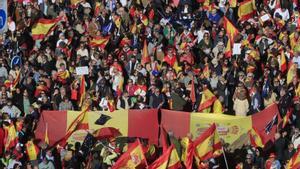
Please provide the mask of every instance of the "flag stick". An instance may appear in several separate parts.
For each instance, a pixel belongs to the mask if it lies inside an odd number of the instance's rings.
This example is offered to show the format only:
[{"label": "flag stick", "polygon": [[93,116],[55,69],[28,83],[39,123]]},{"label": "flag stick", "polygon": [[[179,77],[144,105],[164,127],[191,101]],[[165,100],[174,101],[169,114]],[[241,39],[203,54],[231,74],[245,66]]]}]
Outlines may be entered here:
[{"label": "flag stick", "polygon": [[226,169],[229,169],[226,156],[225,153],[224,148],[222,146],[223,155],[226,167]]}]

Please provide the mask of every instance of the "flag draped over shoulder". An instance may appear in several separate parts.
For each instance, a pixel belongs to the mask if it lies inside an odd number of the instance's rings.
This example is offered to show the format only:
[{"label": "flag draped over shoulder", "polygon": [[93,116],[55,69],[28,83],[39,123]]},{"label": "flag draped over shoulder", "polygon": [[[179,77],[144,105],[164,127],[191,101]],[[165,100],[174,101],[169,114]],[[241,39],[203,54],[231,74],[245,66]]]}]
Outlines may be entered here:
[{"label": "flag draped over shoulder", "polygon": [[147,161],[144,155],[144,152],[141,144],[139,140],[135,141],[130,147],[117,161],[112,168],[112,169],[129,168],[146,168],[147,164]]},{"label": "flag draped over shoulder", "polygon": [[90,41],[90,46],[95,47],[99,47],[103,49],[105,48],[109,41],[110,37],[108,36],[104,37],[99,36],[95,37]]},{"label": "flag draped over shoulder", "polygon": [[194,142],[194,150],[195,156],[197,156],[201,161],[210,159],[211,158],[218,156],[222,153],[222,148],[221,141],[219,137],[218,133],[216,129],[216,125],[214,124],[212,124],[209,128],[202,133]]},{"label": "flag draped over shoulder", "polygon": [[252,128],[248,133],[250,140],[251,145],[255,147],[259,147],[263,148],[264,147],[264,143],[263,138],[255,128]]},{"label": "flag draped over shoulder", "polygon": [[208,89],[204,89],[204,92],[203,90],[202,95],[198,110],[200,112],[205,109],[208,108],[212,105],[213,105],[214,101],[217,99],[215,95]]},{"label": "flag draped over shoulder", "polygon": [[297,152],[294,154],[287,164],[286,169],[298,169],[300,166],[300,148],[298,148]]},{"label": "flag draped over shoulder", "polygon": [[228,18],[224,16],[224,22],[223,20],[224,28],[226,31],[227,37],[228,35],[231,44],[235,43],[234,42],[234,38],[237,34],[238,35],[239,32],[237,28],[230,22]]},{"label": "flag draped over shoulder", "polygon": [[42,18],[37,21],[37,22],[32,28],[31,33],[32,31],[32,38],[35,40],[42,39],[46,37],[53,29],[52,29],[57,23],[58,22],[62,19],[61,18],[51,19],[46,19]]},{"label": "flag draped over shoulder", "polygon": [[239,20],[241,21],[245,21],[253,17],[256,11],[255,8],[255,3],[254,5],[253,0],[246,0],[242,2],[241,2],[239,6],[238,11]]}]

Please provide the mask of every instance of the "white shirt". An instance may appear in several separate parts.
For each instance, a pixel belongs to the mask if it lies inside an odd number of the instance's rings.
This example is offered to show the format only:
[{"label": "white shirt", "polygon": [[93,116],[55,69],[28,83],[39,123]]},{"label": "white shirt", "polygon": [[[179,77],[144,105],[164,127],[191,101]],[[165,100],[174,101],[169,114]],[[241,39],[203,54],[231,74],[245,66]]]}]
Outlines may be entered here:
[{"label": "white shirt", "polygon": [[285,21],[286,21],[290,18],[289,11],[286,9],[284,12],[281,8],[277,8],[279,9],[276,9],[273,16],[274,19],[277,12],[281,17],[282,15],[282,19]]},{"label": "white shirt", "polygon": [[295,56],[294,58],[293,56],[292,62],[296,64],[297,64],[297,68],[300,69],[300,57],[299,56]]}]

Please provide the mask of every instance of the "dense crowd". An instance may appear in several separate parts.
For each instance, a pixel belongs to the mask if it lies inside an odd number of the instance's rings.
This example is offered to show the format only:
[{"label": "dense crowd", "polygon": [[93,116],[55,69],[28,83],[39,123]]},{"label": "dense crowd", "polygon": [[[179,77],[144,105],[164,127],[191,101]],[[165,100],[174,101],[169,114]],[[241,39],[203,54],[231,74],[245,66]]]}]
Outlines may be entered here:
[{"label": "dense crowd", "polygon": [[[293,112],[286,127],[275,134],[274,143],[267,151],[247,145],[243,148],[227,154],[231,167],[242,164],[245,169],[282,168],[295,152],[300,142],[300,101],[300,88],[297,76],[300,72],[299,13],[298,0],[253,0],[254,12],[247,20],[240,20],[238,8],[243,1],[239,0],[234,8],[231,0],[96,0],[8,0],[8,29],[0,39],[0,101],[1,115],[0,144],[1,168],[37,168],[41,169],[66,168],[84,168],[88,160],[80,153],[80,143],[72,147],[50,147],[44,143],[36,143],[38,151],[37,159],[31,159],[26,152],[26,145],[35,142],[34,132],[43,110],[81,110],[81,77],[76,74],[76,67],[88,67],[88,74],[84,76],[86,92],[85,99],[91,101],[91,110],[139,109],[162,108],[180,111],[222,113],[231,115],[244,116],[255,114],[273,103],[277,103],[281,118],[285,117],[288,112]],[[92,168],[110,168],[117,159],[120,152],[112,151],[115,147],[115,142],[110,142],[105,148],[92,152]],[[50,19],[61,18],[53,29],[42,39],[33,39],[31,30],[40,18]],[[240,53],[236,53],[231,50],[231,54],[226,53],[230,38],[223,23],[225,16],[240,31],[235,35],[232,44],[241,44]],[[18,139],[17,144],[9,149],[4,144],[7,128],[12,124],[16,127]],[[199,108],[203,94],[208,88],[217,99],[214,104],[203,110]],[[223,159],[206,161],[210,168],[224,168]],[[95,37],[109,38],[108,44],[95,46],[90,43]],[[191,92],[195,92],[195,98],[191,98]],[[296,73],[291,76],[294,67]]]}]

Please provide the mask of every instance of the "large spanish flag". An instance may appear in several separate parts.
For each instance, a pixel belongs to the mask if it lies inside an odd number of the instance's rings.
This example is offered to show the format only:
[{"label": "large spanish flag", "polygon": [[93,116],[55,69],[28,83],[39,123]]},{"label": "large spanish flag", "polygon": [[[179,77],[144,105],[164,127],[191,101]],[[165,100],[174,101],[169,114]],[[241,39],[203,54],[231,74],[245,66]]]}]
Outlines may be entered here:
[{"label": "large spanish flag", "polygon": [[295,153],[289,161],[286,167],[286,169],[299,169],[300,167],[300,149],[299,147],[296,153]]},{"label": "large spanish flag", "polygon": [[[162,116],[161,119],[161,123],[167,131],[172,131],[176,137],[186,137],[189,132],[192,136],[191,140],[195,140],[202,133],[207,129],[207,127],[214,123],[216,124],[219,135],[225,142],[230,144],[230,148],[240,148],[245,144],[249,142],[248,132],[254,125],[258,132],[263,136],[266,143],[273,140],[276,131],[277,125],[269,125],[273,119],[279,112],[276,104],[273,104],[265,109],[251,116],[242,117],[240,116],[234,116],[222,114],[200,113],[194,113],[178,111],[167,110],[163,109],[161,111]],[[278,121],[282,121],[279,118]],[[176,121],[176,123],[173,122]]]},{"label": "large spanish flag", "polygon": [[[139,137],[149,139],[149,143],[158,144],[158,130],[159,130],[157,110],[155,109],[148,109],[146,110],[117,110],[112,113],[108,111],[103,112],[95,111],[91,111],[87,112],[85,117],[83,118],[82,123],[86,123],[80,128],[84,129],[87,128],[92,133],[98,129],[105,127],[113,127],[117,129],[121,132],[122,136]],[[41,119],[38,124],[36,132],[36,137],[42,140],[45,138],[46,124],[48,124],[48,134],[50,145],[52,145],[65,136],[72,123],[74,124],[75,119],[83,112],[77,111],[43,111],[41,115]],[[102,114],[109,116],[111,118],[103,125],[98,125],[94,123],[97,121]],[[71,137],[74,138],[79,137],[83,139],[86,137],[81,135],[80,131],[75,131]]]},{"label": "large spanish flag", "polygon": [[224,22],[223,20],[224,28],[226,31],[227,36],[228,36],[231,43],[232,45],[234,42],[234,37],[238,35],[239,32],[237,28],[230,22],[228,18],[224,16]]},{"label": "large spanish flag", "polygon": [[263,148],[264,147],[264,143],[263,138],[257,130],[253,127],[249,132],[248,132],[251,145],[255,147],[259,147]]},{"label": "large spanish flag", "polygon": [[112,167],[112,169],[116,169],[127,168],[131,169],[146,168],[147,166],[147,161],[144,154],[143,148],[139,140],[136,141],[136,142],[132,144],[130,148],[123,154],[122,155]]},{"label": "large spanish flag", "polygon": [[90,41],[90,46],[96,47],[100,47],[100,48],[104,49],[109,41],[110,37],[108,36],[104,37],[98,36],[94,38]]},{"label": "large spanish flag", "polygon": [[42,18],[40,19],[39,19],[35,25],[34,24],[31,31],[32,33],[32,37],[34,40],[41,39],[45,38],[50,32],[51,29],[52,31],[52,29],[61,18],[51,19],[46,19]]},{"label": "large spanish flag", "polygon": [[246,0],[242,2],[241,2],[239,6],[238,11],[239,20],[241,21],[245,21],[253,17],[256,11],[254,5],[256,4],[253,4],[253,0]]},{"label": "large spanish flag", "polygon": [[222,154],[222,146],[221,141],[218,134],[215,123],[213,123],[210,127],[203,132],[194,142],[194,150],[195,154],[201,161],[208,160],[208,159],[216,157]]}]

